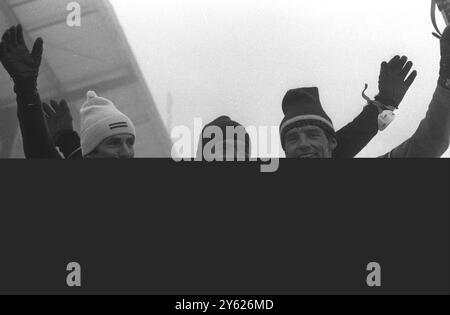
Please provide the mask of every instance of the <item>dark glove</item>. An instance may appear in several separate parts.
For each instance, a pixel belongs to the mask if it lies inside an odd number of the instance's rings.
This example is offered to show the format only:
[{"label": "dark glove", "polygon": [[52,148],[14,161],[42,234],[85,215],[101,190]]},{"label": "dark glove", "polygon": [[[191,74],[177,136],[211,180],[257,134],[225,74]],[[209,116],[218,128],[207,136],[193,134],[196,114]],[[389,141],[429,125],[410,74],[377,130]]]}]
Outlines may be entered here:
[{"label": "dark glove", "polygon": [[445,30],[440,40],[441,53],[440,70],[440,77],[439,81],[440,85],[448,89],[450,89],[450,26],[448,26]]},{"label": "dark glove", "polygon": [[18,25],[12,27],[4,33],[0,45],[0,61],[13,80],[16,86],[21,84],[32,83],[36,84],[39,72],[39,68],[41,63],[43,51],[43,41],[40,37],[36,40],[32,49],[31,54],[27,47],[24,40],[22,26]]},{"label": "dark glove", "polygon": [[51,99],[50,104],[43,103],[43,108],[49,130],[54,142],[58,145],[61,136],[67,133],[73,132],[73,119],[68,105],[65,100],[61,100],[59,103]]},{"label": "dark glove", "polygon": [[388,62],[390,63],[384,62],[381,64],[381,68],[379,80],[379,95],[375,97],[375,99],[385,105],[393,107],[398,109],[399,106],[413,82],[414,82],[417,76],[417,71],[414,71],[408,76],[414,64],[405,56],[402,57],[396,56]]}]

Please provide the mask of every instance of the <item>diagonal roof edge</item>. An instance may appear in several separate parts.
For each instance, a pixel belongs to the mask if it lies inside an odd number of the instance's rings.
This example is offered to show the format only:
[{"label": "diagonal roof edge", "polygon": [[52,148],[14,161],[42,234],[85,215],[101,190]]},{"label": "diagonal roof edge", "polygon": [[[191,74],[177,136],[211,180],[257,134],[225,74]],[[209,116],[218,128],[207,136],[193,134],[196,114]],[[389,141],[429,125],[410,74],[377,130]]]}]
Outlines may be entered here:
[{"label": "diagonal roof edge", "polygon": [[117,31],[118,40],[122,45],[123,52],[126,52],[124,58],[129,58],[131,57],[130,64],[136,75],[138,80],[142,85],[146,94],[145,96],[151,103],[148,109],[151,113],[149,118],[153,128],[157,133],[156,137],[167,153],[169,158],[172,148],[172,142],[168,130],[164,124],[160,114],[157,109],[156,104],[150,91],[149,84],[145,79],[139,65],[138,65],[136,57],[118,19],[114,9],[108,0],[96,0],[95,2],[99,9],[100,14],[106,14],[104,21],[107,23],[111,24],[111,28]]}]

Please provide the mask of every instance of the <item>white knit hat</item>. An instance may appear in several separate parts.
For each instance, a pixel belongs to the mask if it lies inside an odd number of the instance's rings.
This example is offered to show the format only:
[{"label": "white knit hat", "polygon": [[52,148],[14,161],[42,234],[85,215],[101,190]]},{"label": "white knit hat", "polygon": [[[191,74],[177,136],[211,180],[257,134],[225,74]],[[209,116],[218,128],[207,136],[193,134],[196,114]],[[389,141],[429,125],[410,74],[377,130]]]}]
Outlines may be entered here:
[{"label": "white knit hat", "polygon": [[135,126],[131,120],[124,114],[117,109],[112,102],[102,97],[98,97],[96,93],[92,91],[87,92],[87,101],[83,105],[80,111],[81,127],[80,132],[82,155],[85,156],[93,151],[102,141],[111,136],[121,134],[129,134],[136,136]]}]

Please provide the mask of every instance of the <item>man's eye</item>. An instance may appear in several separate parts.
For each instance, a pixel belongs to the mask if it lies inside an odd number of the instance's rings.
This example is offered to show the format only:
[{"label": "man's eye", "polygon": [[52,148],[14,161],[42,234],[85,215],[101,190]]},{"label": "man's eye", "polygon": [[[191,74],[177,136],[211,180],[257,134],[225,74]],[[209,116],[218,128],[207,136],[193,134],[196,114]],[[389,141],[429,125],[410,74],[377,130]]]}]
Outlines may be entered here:
[{"label": "man's eye", "polygon": [[293,142],[297,140],[297,137],[295,136],[289,136],[288,139],[289,142]]},{"label": "man's eye", "polygon": [[107,143],[109,146],[117,146],[118,145],[118,141],[111,141]]}]

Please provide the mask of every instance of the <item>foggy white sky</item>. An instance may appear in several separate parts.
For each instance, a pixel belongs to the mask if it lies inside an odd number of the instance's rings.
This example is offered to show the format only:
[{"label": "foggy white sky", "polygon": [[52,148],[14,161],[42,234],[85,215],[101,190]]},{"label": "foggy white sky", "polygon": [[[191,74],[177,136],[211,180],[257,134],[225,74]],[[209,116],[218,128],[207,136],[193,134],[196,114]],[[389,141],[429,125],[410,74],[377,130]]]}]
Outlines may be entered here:
[{"label": "foggy white sky", "polygon": [[172,94],[174,105],[172,126],[183,125],[193,127],[193,117],[202,117],[205,123],[225,113],[244,125],[278,125],[282,119],[281,100],[288,89],[307,86],[319,86],[323,106],[339,129],[356,116],[365,104],[360,95],[365,83],[369,84],[369,94],[372,98],[376,94],[380,63],[397,54],[406,54],[414,63],[419,76],[402,104],[396,121],[384,132],[378,135],[360,156],[375,157],[387,152],[411,136],[424,116],[435,88],[438,76],[439,41],[430,34],[433,30],[430,20],[430,1],[425,0],[237,0],[111,0],[127,35],[162,116],[166,120],[168,92]]}]

